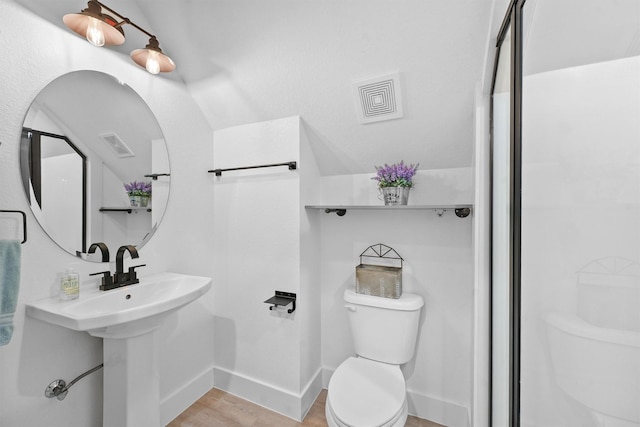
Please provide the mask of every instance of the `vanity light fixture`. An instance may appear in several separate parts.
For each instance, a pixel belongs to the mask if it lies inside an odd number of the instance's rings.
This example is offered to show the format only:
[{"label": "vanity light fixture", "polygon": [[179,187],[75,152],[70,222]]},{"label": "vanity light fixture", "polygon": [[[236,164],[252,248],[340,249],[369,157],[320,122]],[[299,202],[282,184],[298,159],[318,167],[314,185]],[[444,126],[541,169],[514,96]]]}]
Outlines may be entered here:
[{"label": "vanity light fixture", "polygon": [[[95,46],[114,45],[122,45],[125,41],[123,26],[129,24],[149,37],[149,43],[142,49],[135,49],[130,55],[133,61],[140,66],[146,68],[149,73],[156,74],[163,72],[172,72],[175,68],[175,63],[161,51],[157,38],[150,33],[119,13],[96,0],[89,0],[87,8],[78,13],[64,15],[63,21],[68,28],[86,39]],[[105,10],[113,15],[106,14]]]}]

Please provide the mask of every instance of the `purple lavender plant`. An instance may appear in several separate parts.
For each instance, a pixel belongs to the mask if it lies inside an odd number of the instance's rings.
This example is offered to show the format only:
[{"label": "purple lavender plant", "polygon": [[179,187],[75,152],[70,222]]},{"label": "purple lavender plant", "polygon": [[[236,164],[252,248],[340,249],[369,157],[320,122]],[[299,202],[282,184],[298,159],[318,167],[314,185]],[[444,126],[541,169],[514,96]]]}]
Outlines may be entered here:
[{"label": "purple lavender plant", "polygon": [[151,182],[140,182],[134,181],[127,184],[123,184],[125,189],[130,196],[151,196],[152,186]]},{"label": "purple lavender plant", "polygon": [[385,164],[383,167],[375,166],[377,173],[372,179],[378,181],[379,188],[392,187],[412,187],[412,179],[416,172],[419,164],[405,165],[402,160],[400,163],[391,165]]}]

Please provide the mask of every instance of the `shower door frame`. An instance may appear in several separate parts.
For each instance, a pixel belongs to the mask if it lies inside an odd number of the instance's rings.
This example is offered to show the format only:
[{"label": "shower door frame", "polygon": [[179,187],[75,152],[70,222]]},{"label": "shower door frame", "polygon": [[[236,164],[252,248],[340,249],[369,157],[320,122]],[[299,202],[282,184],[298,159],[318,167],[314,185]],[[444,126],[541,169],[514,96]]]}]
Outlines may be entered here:
[{"label": "shower door frame", "polygon": [[[508,427],[520,427],[520,357],[521,339],[520,335],[521,325],[520,319],[521,311],[521,231],[522,133],[522,66],[523,60],[522,49],[523,25],[522,12],[526,0],[511,0],[497,37],[496,51],[491,93],[491,120],[493,124],[493,98],[502,44],[509,29],[511,30],[510,73],[510,125],[509,142],[510,146],[509,173],[509,202],[511,207],[509,223],[509,282],[508,287],[510,291],[508,313],[509,330],[508,335],[508,384],[509,388],[508,393]],[[493,235],[493,201],[494,197],[493,166],[494,141],[492,132],[491,141],[491,214],[491,226],[490,235]],[[493,383],[494,367],[490,365],[490,380],[491,394],[489,415],[491,427],[507,427],[494,425],[493,406]],[[491,326],[495,321],[493,304],[490,311]],[[493,263],[491,269],[491,292],[493,295]],[[491,335],[490,340],[491,353],[494,351],[494,339]],[[490,256],[493,260],[493,243]]]}]

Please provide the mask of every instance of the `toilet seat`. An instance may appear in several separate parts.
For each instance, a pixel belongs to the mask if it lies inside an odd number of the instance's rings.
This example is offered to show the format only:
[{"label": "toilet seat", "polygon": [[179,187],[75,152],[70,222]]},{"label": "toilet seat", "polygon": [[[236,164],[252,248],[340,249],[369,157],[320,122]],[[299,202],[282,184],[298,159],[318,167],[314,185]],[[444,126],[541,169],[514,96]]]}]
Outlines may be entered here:
[{"label": "toilet seat", "polygon": [[352,427],[380,427],[392,425],[406,412],[406,388],[405,381],[399,366],[374,361],[363,358],[351,357],[341,364],[331,377],[328,389],[327,404],[337,424]]}]

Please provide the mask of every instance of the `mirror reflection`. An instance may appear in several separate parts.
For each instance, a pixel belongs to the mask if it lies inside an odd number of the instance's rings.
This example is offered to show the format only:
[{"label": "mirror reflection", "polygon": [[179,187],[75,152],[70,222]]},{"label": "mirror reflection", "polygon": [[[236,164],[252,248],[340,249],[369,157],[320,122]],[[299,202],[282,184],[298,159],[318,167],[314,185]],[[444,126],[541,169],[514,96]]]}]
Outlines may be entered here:
[{"label": "mirror reflection", "polygon": [[93,71],[77,71],[59,77],[46,86],[37,96],[31,105],[24,120],[21,144],[21,167],[24,186],[33,213],[44,230],[59,246],[71,254],[94,261],[100,261],[100,255],[87,255],[87,248],[94,242],[105,242],[112,250],[128,243],[139,247],[148,241],[158,226],[167,204],[170,178],[168,153],[161,130],[153,114],[139,95],[127,85],[106,74]]}]

